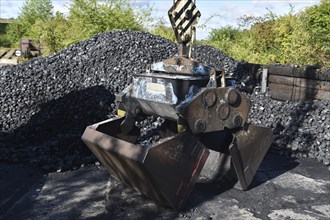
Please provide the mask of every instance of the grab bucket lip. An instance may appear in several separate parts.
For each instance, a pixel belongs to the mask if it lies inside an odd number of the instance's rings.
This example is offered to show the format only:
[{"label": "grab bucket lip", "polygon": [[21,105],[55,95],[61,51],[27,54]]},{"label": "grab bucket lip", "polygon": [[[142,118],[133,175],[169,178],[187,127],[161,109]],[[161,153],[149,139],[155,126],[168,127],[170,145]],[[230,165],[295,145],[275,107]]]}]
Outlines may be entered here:
[{"label": "grab bucket lip", "polygon": [[82,137],[82,139],[85,143],[110,173],[126,185],[136,189],[151,198],[177,209],[182,208],[187,200],[194,185],[197,180],[204,165],[207,159],[209,152],[198,140],[192,133],[188,132],[179,133],[163,139],[151,145],[145,146],[134,144],[137,136],[133,134],[122,134],[120,131],[120,125],[125,117],[117,117],[119,118],[110,119],[87,127]]},{"label": "grab bucket lip", "polygon": [[[210,155],[202,171],[198,182],[203,183],[222,184],[226,185],[236,183],[234,187],[241,190],[247,190],[253,179],[272,142],[273,137],[271,128],[246,124],[244,127],[226,136],[226,132],[221,140],[220,132],[212,135],[213,136],[206,136],[208,142],[205,142],[205,136],[202,142],[207,146],[219,139],[219,143],[224,144],[223,148],[219,148],[215,150],[210,150]],[[227,144],[229,152],[227,151]]]},{"label": "grab bucket lip", "polygon": [[268,150],[270,148],[273,138],[272,130],[269,128],[261,126],[257,126],[249,124],[246,124],[244,128],[238,132],[234,134],[234,138],[232,143],[229,149],[235,171],[236,171],[238,182],[235,186],[235,188],[243,190],[247,190]]}]

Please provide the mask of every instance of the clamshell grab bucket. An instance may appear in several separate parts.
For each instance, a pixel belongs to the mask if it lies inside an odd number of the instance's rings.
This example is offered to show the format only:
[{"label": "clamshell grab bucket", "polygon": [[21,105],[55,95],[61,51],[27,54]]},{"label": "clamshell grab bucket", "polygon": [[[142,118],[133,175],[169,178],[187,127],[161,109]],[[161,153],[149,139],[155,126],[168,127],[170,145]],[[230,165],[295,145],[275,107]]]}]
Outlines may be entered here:
[{"label": "clamshell grab bucket", "polygon": [[209,152],[204,145],[200,143],[196,137],[189,132],[180,133],[163,139],[149,146],[136,145],[135,143],[137,136],[134,132],[130,134],[121,134],[120,126],[125,117],[110,119],[87,127],[82,137],[82,139],[85,143],[112,175],[119,179],[124,184],[136,189],[141,192],[163,204],[169,205],[174,208],[179,209],[183,206],[189,195],[207,159]]}]

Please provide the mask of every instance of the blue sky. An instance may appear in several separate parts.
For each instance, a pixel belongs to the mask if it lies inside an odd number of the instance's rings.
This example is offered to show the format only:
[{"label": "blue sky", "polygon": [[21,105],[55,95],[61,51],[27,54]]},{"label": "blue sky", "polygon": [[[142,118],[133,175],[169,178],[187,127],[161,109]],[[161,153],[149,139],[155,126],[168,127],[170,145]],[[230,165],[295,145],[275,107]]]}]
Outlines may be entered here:
[{"label": "blue sky", "polygon": [[[317,4],[320,0],[196,0],[197,7],[201,12],[202,16],[199,24],[206,24],[206,28],[197,30],[197,38],[200,39],[207,37],[209,31],[213,28],[217,28],[229,25],[237,25],[236,19],[244,15],[248,15],[261,16],[267,13],[267,9],[278,15],[282,15],[286,13],[290,10],[290,4],[294,7],[294,11],[298,12],[306,7]],[[168,9],[172,6],[173,0],[131,0],[133,6],[152,6],[153,10],[153,16],[156,18],[163,18],[168,22],[167,13]],[[0,18],[6,18],[15,17],[19,14],[20,8],[23,4],[25,0],[0,0]],[[69,0],[52,0],[54,11],[59,11],[65,14],[68,13]],[[212,20],[208,18],[213,17]]]}]

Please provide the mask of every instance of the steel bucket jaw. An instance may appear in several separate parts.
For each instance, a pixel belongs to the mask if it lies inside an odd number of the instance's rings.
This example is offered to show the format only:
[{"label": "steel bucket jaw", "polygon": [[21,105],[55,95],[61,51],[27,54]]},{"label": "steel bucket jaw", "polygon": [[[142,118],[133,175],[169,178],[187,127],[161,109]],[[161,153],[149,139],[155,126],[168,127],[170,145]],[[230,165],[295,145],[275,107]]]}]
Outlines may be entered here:
[{"label": "steel bucket jaw", "polygon": [[[207,159],[209,153],[205,146],[199,142],[198,138],[189,132],[179,133],[163,139],[149,146],[143,146],[123,140],[126,137],[120,133],[120,125],[125,118],[121,117],[104,121],[91,126],[87,127],[82,137],[82,139],[90,149],[113,176],[120,180],[124,184],[136,189],[153,199],[177,209],[182,208],[186,201]],[[127,134],[126,140],[133,140],[134,135]]]},{"label": "steel bucket jaw", "polygon": [[260,165],[272,142],[272,130],[269,128],[247,124],[242,128],[235,131],[231,130],[226,132],[220,132],[212,136],[206,136],[209,141],[205,143],[205,138],[200,141],[207,146],[211,147],[212,143],[220,143],[217,148],[212,148],[213,150],[209,149],[209,156],[201,172],[198,182],[204,184],[208,183],[215,184],[220,188],[229,188],[234,187],[241,190],[247,190]]},{"label": "steel bucket jaw", "polygon": [[246,190],[250,184],[269,148],[272,142],[273,138],[272,130],[269,128],[247,124],[244,128],[233,135],[233,141],[229,147],[229,151],[232,159],[232,163],[234,167],[238,180],[237,184],[233,187],[243,190]]}]

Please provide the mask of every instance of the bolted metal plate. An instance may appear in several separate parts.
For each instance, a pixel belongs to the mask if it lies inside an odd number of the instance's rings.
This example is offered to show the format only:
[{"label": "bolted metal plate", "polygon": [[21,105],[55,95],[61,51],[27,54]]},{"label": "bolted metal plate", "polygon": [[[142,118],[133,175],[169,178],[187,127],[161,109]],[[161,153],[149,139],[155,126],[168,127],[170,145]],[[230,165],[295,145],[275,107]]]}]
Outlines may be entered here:
[{"label": "bolted metal plate", "polygon": [[196,8],[196,6],[192,0],[176,0],[174,4],[170,9],[168,12],[169,17],[177,39],[179,43],[185,43],[190,42],[190,41],[192,37],[191,31],[192,33],[192,27],[196,25],[201,15],[200,11]]},{"label": "bolted metal plate", "polygon": [[[199,90],[199,92],[186,102],[185,101],[176,106],[176,111],[185,118],[189,127],[194,134],[211,132],[224,130],[224,128],[233,129],[241,127],[247,122],[251,103],[248,98],[243,94],[230,87],[218,87],[216,88],[203,88]],[[227,98],[226,94],[231,98]]]}]

